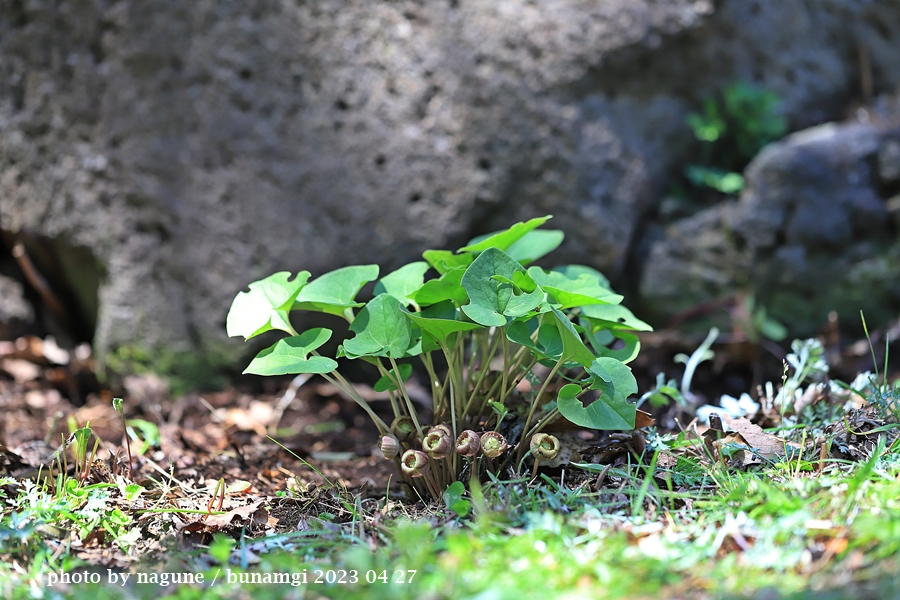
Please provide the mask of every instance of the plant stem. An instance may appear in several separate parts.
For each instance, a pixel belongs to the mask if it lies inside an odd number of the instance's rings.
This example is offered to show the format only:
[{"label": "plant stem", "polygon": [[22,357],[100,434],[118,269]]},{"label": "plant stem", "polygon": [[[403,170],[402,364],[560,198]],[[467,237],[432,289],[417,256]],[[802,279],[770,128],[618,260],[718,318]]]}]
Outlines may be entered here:
[{"label": "plant stem", "polygon": [[[449,371],[447,377],[447,382],[450,387],[449,393],[451,402],[451,412],[455,412],[455,395],[454,390],[461,390],[462,397],[465,397],[463,380],[463,376],[459,365],[462,363],[453,361],[453,356],[456,350],[457,343],[452,350],[444,343],[439,344],[443,352],[448,363],[448,367]],[[457,433],[454,429],[454,435]]]},{"label": "plant stem", "polygon": [[[401,391],[406,404],[417,431],[419,438],[423,437],[422,429],[417,417],[417,414],[411,400],[408,395],[404,385],[402,385],[402,381],[400,381],[398,387]],[[394,373],[398,374],[397,380],[399,380],[399,367],[394,358],[389,356],[389,359],[393,369]]]},{"label": "plant stem", "polygon": [[[526,356],[530,356],[530,349],[523,346],[516,353],[513,357],[511,366],[505,369],[509,378],[520,367]],[[498,386],[504,383],[502,379],[498,378],[493,384],[486,396],[482,404],[482,408],[480,412],[482,413],[488,399],[496,395]],[[506,397],[510,393],[512,388],[509,389],[503,388],[500,395],[496,400],[500,402],[504,402]],[[524,373],[517,376],[513,384],[513,388],[520,381],[520,377],[529,371],[537,361],[536,356],[531,365]]]},{"label": "plant stem", "polygon": [[390,428],[371,408],[368,404],[344,378],[337,371],[333,371],[329,374],[321,374],[325,379],[337,387],[358,404],[370,417],[379,429],[381,434],[386,434],[390,432]]},{"label": "plant stem", "polygon": [[502,381],[500,389],[504,391],[504,395],[500,398],[502,403],[505,398],[505,393],[507,388],[508,376],[508,370],[504,367],[508,364],[509,354],[509,344],[506,335],[502,335],[502,343],[503,365],[501,380]]},{"label": "plant stem", "polygon": [[[527,431],[537,407],[551,381],[555,376],[565,361],[565,357],[561,356],[560,360],[556,363],[549,373],[536,397],[533,400],[523,428],[523,434]],[[517,452],[517,461],[520,460],[524,452],[524,436],[518,443],[519,448]]]},{"label": "plant stem", "polygon": [[[510,384],[509,389],[502,390],[499,401],[505,404],[505,400],[512,391],[521,381],[527,373],[531,371],[538,361],[536,356],[529,365],[529,366],[516,375]],[[487,395],[483,399],[477,415],[476,422],[480,422],[490,399],[491,395]],[[521,367],[521,360],[527,354],[524,354],[518,358],[519,362],[515,365],[517,368]]]},{"label": "plant stem", "polygon": [[[466,398],[466,386],[461,366],[465,364],[465,349],[463,339],[465,337],[458,333],[454,347],[453,352],[455,360],[454,364],[458,366],[455,370],[456,375],[455,382],[455,390],[451,388],[451,413],[456,414],[455,398]],[[454,429],[454,435],[456,434]]]},{"label": "plant stem", "polygon": [[[399,377],[399,373],[393,372],[397,375],[396,379],[390,375],[390,371],[384,368],[380,359],[376,365],[381,375],[389,378],[399,390],[400,385],[398,383]],[[397,403],[395,395],[392,390],[389,393],[389,398],[395,418],[398,417],[402,414]]]},{"label": "plant stem", "polygon": [[125,441],[129,464],[129,469],[130,479],[134,482],[133,460],[131,451],[130,446],[130,440],[127,428],[127,424],[124,413],[124,408],[120,407],[119,413],[123,423]]},{"label": "plant stem", "polygon": [[464,385],[467,390],[472,387],[472,378],[475,371],[474,366],[478,360],[479,354],[483,354],[484,338],[484,332],[480,330],[475,332],[472,338],[470,351],[470,360],[465,372]]},{"label": "plant stem", "polygon": [[464,415],[469,414],[475,399],[482,385],[484,378],[489,371],[490,363],[496,351],[496,347],[501,337],[506,337],[501,334],[496,336],[490,348],[486,354],[482,356],[482,362],[479,375],[463,411]]},{"label": "plant stem", "polygon": [[435,411],[442,395],[442,386],[434,369],[433,360],[430,352],[426,353],[423,353],[420,357],[429,375],[430,385],[432,397],[432,407]]},{"label": "plant stem", "polygon": [[539,432],[546,426],[555,421],[560,414],[558,408],[555,407],[550,411],[534,425],[534,427],[524,435],[523,439],[530,439],[530,437]]},{"label": "plant stem", "polygon": [[431,493],[432,497],[436,499],[441,497],[440,486],[436,478],[436,468],[429,468],[424,478],[426,485]]},{"label": "plant stem", "polygon": [[86,480],[91,470],[91,466],[95,459],[97,450],[100,442],[99,438],[95,438],[95,443],[92,451],[90,456],[85,464],[85,468],[82,473],[82,485]]}]

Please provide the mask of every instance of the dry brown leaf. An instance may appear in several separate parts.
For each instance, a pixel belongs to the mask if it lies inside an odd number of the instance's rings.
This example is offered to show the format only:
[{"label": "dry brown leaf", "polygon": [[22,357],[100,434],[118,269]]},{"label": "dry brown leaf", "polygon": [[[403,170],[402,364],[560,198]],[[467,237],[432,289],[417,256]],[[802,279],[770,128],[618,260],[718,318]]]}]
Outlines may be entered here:
[{"label": "dry brown leaf", "polygon": [[73,413],[77,423],[83,425],[89,423],[96,435],[102,436],[108,434],[110,437],[122,435],[122,429],[121,418],[111,403],[99,401],[92,403],[79,408]]},{"label": "dry brown leaf", "polygon": [[827,398],[829,389],[824,383],[814,385],[810,385],[804,392],[795,402],[793,408],[794,414],[799,414],[804,408],[814,405],[823,399]]},{"label": "dry brown leaf", "polygon": [[62,402],[62,396],[58,390],[50,388],[50,389],[29,390],[25,392],[24,397],[26,404],[32,408],[39,409],[46,409],[57,405]]},{"label": "dry brown leaf", "polygon": [[0,443],[0,474],[6,474],[13,471],[29,467],[29,464],[22,457],[5,446]]},{"label": "dry brown leaf", "polygon": [[[248,505],[235,508],[223,514],[211,515],[204,517],[203,522],[206,526],[222,528],[229,526],[234,518],[238,517],[243,520],[258,522],[259,518],[255,513],[259,510],[266,512],[264,508],[260,509],[265,500],[259,499]],[[266,523],[266,518],[262,518],[262,523]]]},{"label": "dry brown leaf", "polygon": [[655,425],[655,419],[648,413],[644,411],[638,409],[636,412],[635,425],[635,429],[638,429]]},{"label": "dry brown leaf", "polygon": [[16,351],[16,347],[14,342],[4,340],[0,340],[0,357],[5,357],[14,354]]},{"label": "dry brown leaf", "polygon": [[17,383],[25,383],[37,379],[41,373],[41,367],[32,362],[24,359],[14,358],[5,358],[0,361],[0,370],[4,371],[12,376]]},{"label": "dry brown leaf", "polygon": [[41,348],[41,352],[44,358],[50,362],[59,365],[68,365],[71,361],[70,353],[59,346],[53,336],[49,336],[42,340]]},{"label": "dry brown leaf", "polygon": [[267,428],[271,422],[273,417],[273,407],[269,402],[252,401],[247,409],[237,408],[232,408],[228,409],[224,421],[224,426],[227,430],[232,428],[241,431],[253,431],[264,438],[267,433]]},{"label": "dry brown leaf", "polygon": [[826,551],[834,555],[842,553],[848,547],[848,539],[841,537],[831,539],[825,543]]},{"label": "dry brown leaf", "polygon": [[[800,446],[777,436],[766,433],[762,428],[743,417],[734,419],[722,414],[722,419],[729,430],[738,433],[758,457],[768,459],[783,456],[790,450],[792,452],[801,450]],[[726,437],[723,442],[729,438]]]}]

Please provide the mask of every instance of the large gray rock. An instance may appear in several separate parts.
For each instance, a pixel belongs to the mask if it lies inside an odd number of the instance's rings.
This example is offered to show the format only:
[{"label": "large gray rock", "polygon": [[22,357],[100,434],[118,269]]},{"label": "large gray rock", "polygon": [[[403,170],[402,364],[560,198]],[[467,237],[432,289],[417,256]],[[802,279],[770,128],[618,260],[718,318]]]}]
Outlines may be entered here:
[{"label": "large gray rock", "polygon": [[858,85],[858,49],[866,49],[876,91],[900,80],[900,5],[893,0],[756,1],[650,0],[514,0],[247,2],[37,1],[0,0],[0,226],[10,231],[26,230],[93,253],[100,288],[95,345],[98,355],[115,366],[128,356],[167,369],[174,365],[232,363],[243,346],[224,337],[224,318],[232,296],[249,282],[279,269],[323,271],[354,262],[378,262],[391,269],[429,247],[451,246],[519,219],[550,213],[569,236],[557,259],[589,263],[620,279],[641,216],[648,211],[691,140],[684,116],[703,97],[737,80],[754,81],[781,94],[786,114],[796,126],[836,115]]},{"label": "large gray rock", "polygon": [[14,279],[0,274],[0,340],[11,340],[23,334],[29,326],[33,325],[35,318],[34,309],[25,296],[22,284]]},{"label": "large gray rock", "polygon": [[665,306],[672,312],[730,294],[750,292],[795,334],[811,334],[827,320],[828,311],[835,310],[846,320],[859,324],[859,311],[863,309],[869,322],[883,322],[900,314],[900,241],[897,217],[900,213],[900,127],[895,123],[880,121],[873,123],[828,124],[802,131],[764,149],[746,171],[747,187],[740,200],[717,205],[670,227],[664,240],[653,246],[642,281],[641,294],[649,306]]}]

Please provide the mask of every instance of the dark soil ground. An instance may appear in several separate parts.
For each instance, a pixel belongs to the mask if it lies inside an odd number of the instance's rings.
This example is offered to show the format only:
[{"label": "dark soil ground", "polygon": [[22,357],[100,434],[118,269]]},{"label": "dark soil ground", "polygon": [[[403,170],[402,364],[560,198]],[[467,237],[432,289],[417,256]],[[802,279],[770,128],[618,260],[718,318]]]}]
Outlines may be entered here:
[{"label": "dark soil ground", "polygon": [[[74,427],[89,424],[94,434],[103,441],[97,457],[106,461],[122,449],[123,423],[111,404],[114,395],[123,397],[126,419],[141,419],[158,426],[159,442],[143,456],[135,457],[135,467],[152,475],[157,467],[203,480],[227,476],[251,481],[256,489],[269,496],[283,489],[289,476],[305,482],[322,479],[299,459],[315,464],[327,477],[352,489],[367,488],[369,494],[384,494],[395,467],[383,459],[377,447],[378,432],[363,411],[327,383],[315,378],[298,387],[288,378],[266,382],[278,392],[264,393],[260,379],[247,377],[234,387],[212,392],[195,392],[173,399],[164,381],[152,375],[127,377],[115,391],[98,383],[87,345],[72,351],[60,350],[52,340],[27,336],[0,343],[0,443],[32,469],[47,463]],[[727,342],[715,344],[716,358],[700,366],[691,387],[698,404],[713,403],[723,394],[754,393],[763,381],[780,381],[784,349],[770,342],[761,347],[742,341],[727,343],[729,335],[720,336]],[[642,392],[653,388],[658,372],[679,381],[684,368],[672,359],[678,353],[690,354],[704,337],[670,330],[642,335],[643,351],[632,364]],[[872,363],[866,340],[843,344],[833,337],[828,348],[833,377],[848,380]],[[685,426],[692,416],[677,407],[652,410],[660,428],[672,425],[675,417]],[[386,399],[362,382],[358,388],[369,401],[389,414]],[[872,342],[883,339],[884,332],[875,331]],[[286,450],[267,438],[273,436]]]},{"label": "dark soil ground", "polygon": [[[151,490],[143,500],[146,511],[161,506],[199,511],[182,515],[147,512],[143,529],[150,533],[161,525],[153,520],[176,519],[185,547],[208,542],[214,532],[248,528],[251,533],[294,531],[326,512],[328,519],[341,521],[343,490],[360,494],[360,498],[405,498],[392,462],[384,460],[377,448],[378,432],[365,414],[328,383],[314,378],[302,384],[289,378],[265,382],[276,393],[266,393],[260,379],[246,379],[223,391],[193,393],[173,399],[165,382],[152,375],[127,377],[116,391],[98,383],[88,345],[64,351],[50,338],[27,336],[0,342],[0,474],[25,479],[53,473],[53,462],[69,433],[88,424],[100,442],[87,480],[115,483],[119,474],[131,480],[122,420],[113,407],[112,398],[120,395],[132,430],[133,480]],[[732,332],[715,346],[716,358],[700,367],[692,385],[698,404],[716,401],[723,394],[752,393],[765,381],[780,382],[784,349],[774,344],[753,345]],[[672,360],[677,353],[692,353],[704,336],[669,330],[642,336],[643,352],[632,364],[642,392],[654,388],[658,372],[679,381],[684,368]],[[835,376],[849,379],[872,364],[867,341],[843,343],[835,331],[824,337]],[[693,417],[683,408],[672,405],[651,410],[660,430],[688,425]],[[132,559],[123,555],[108,556],[108,544],[85,542],[78,555],[94,563],[123,564]],[[363,382],[359,392],[388,416],[389,404]],[[139,555],[152,556],[160,540],[149,534]],[[227,487],[238,481],[239,488],[224,493],[216,487],[222,479]],[[877,330],[872,338],[875,345],[887,332]],[[221,515],[197,514],[213,510]],[[141,440],[151,442],[145,451]]]}]

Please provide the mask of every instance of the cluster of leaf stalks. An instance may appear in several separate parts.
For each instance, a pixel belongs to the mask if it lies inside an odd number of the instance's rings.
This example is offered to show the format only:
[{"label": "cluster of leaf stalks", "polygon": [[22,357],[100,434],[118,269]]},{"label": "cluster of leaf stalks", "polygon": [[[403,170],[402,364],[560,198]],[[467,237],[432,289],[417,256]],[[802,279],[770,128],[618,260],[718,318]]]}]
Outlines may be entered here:
[{"label": "cluster of leaf stalks", "polygon": [[[569,265],[547,270],[529,264],[555,249],[563,240],[562,232],[537,229],[551,217],[544,217],[517,224],[506,230],[475,239],[457,251],[427,250],[423,261],[413,262],[379,279],[378,265],[349,266],[310,280],[310,272],[281,272],[254,283],[236,296],[227,319],[228,334],[249,339],[274,329],[290,335],[260,352],[244,372],[263,375],[318,373],[361,406],[379,428],[384,456],[395,461],[406,480],[422,495],[437,498],[453,481],[511,468],[518,472],[528,457],[552,460],[560,441],[543,431],[560,418],[590,429],[632,429],[636,408],[627,399],[638,390],[627,363],[637,355],[640,346],[635,331],[650,329],[625,308],[602,274],[586,266]],[[375,366],[382,377],[374,388],[388,392],[393,419],[389,425],[338,371],[338,362],[317,352],[332,336],[332,330],[317,327],[298,334],[288,318],[292,310],[316,311],[346,318],[352,336],[338,347],[335,358],[363,360]],[[405,384],[413,371],[412,360],[420,361],[429,378],[431,409],[424,411],[413,402]],[[355,299],[365,284],[377,280],[373,298],[364,304]]]}]

